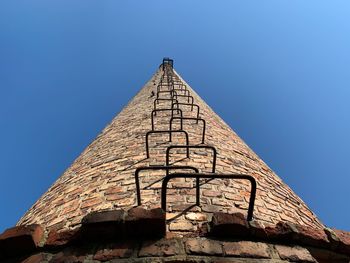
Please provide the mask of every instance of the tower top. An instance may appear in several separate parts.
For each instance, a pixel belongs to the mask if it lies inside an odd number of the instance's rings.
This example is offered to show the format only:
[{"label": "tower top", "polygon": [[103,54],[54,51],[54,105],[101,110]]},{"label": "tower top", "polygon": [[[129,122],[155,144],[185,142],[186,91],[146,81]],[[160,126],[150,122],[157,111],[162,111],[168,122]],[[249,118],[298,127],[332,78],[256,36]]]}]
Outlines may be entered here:
[{"label": "tower top", "polygon": [[174,63],[173,59],[167,58],[169,57],[164,57],[163,60],[162,64],[163,70],[163,72],[166,66],[171,66],[169,67],[173,68],[173,61]]}]

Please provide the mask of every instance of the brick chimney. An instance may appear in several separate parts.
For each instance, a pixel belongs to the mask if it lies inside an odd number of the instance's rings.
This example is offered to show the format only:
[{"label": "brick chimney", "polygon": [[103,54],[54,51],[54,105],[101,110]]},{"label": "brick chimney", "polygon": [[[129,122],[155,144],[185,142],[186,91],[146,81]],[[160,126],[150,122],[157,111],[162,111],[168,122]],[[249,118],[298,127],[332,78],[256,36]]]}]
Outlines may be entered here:
[{"label": "brick chimney", "polygon": [[0,250],[4,257],[27,262],[101,262],[111,260],[124,262],[238,262],[238,258],[248,260],[254,258],[264,258],[270,262],[284,262],[288,260],[296,262],[332,262],[327,260],[335,258],[340,262],[347,262],[350,249],[350,234],[342,231],[326,228],[306,205],[244,142],[200,97],[181,77],[175,70],[173,59],[165,58],[152,77],[138,93],[17,223],[17,227],[6,230],[0,237]]}]

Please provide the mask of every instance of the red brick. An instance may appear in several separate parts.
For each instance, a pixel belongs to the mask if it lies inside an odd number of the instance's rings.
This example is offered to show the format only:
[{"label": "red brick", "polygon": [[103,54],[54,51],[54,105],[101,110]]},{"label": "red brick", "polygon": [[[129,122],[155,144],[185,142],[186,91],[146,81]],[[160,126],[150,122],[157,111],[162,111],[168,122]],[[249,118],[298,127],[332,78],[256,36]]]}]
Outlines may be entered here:
[{"label": "red brick", "polygon": [[[127,194],[117,193],[119,194],[112,194],[106,195],[106,200],[109,201],[123,200],[125,203],[124,199],[129,197],[129,195]],[[121,205],[119,201],[118,204],[119,205]],[[129,202],[131,202],[130,200]]]},{"label": "red brick", "polygon": [[[201,205],[203,212],[213,213],[222,212],[223,210],[223,208],[219,206],[215,205],[208,205],[202,204],[204,205]],[[193,209],[192,211],[194,211]]]},{"label": "red brick", "polygon": [[209,190],[203,190],[202,193],[204,196],[211,197],[220,197],[222,196],[222,192]]},{"label": "red brick", "polygon": [[349,263],[350,260],[349,257],[343,254],[337,253],[333,251],[331,251],[327,249],[322,249],[311,247],[308,248],[308,249],[311,255],[316,259],[318,263],[328,263],[332,262],[339,263]]},{"label": "red brick", "polygon": [[172,231],[190,231],[195,229],[193,224],[190,222],[186,220],[176,220],[178,221],[171,222],[169,226],[169,229]]},{"label": "red brick", "polygon": [[350,255],[350,232],[343,231],[341,230],[333,229],[334,232],[337,236],[339,240],[338,250],[337,248],[337,250],[348,255]]},{"label": "red brick", "polygon": [[251,235],[257,238],[262,239],[267,239],[267,234],[264,226],[260,221],[254,220],[248,222],[249,224],[250,231]]},{"label": "red brick", "polygon": [[224,242],[223,245],[224,252],[226,256],[236,256],[240,257],[259,258],[270,258],[269,247],[267,244],[258,242],[246,241],[241,241],[239,242]]},{"label": "red brick", "polygon": [[207,215],[203,213],[197,213],[189,212],[191,213],[187,213],[185,217],[187,217],[185,218],[193,221],[206,221],[207,219]]},{"label": "red brick", "polygon": [[265,229],[268,239],[272,240],[285,241],[295,240],[297,235],[297,234],[294,228],[289,224],[285,222],[279,222],[274,226],[267,226]]},{"label": "red brick", "polygon": [[87,208],[98,205],[102,203],[102,199],[100,197],[96,197],[94,198],[87,199],[83,201],[82,200],[81,209]]},{"label": "red brick", "polygon": [[153,257],[158,256],[158,257],[179,255],[181,252],[181,248],[179,244],[180,241],[179,241],[175,239],[160,239],[162,240],[154,241],[147,241],[143,243],[141,248],[139,252],[139,256],[142,257]]},{"label": "red brick", "polygon": [[105,192],[105,195],[114,194],[125,194],[125,188],[120,186],[114,186],[116,187],[112,187],[108,188]]},{"label": "red brick", "polygon": [[129,210],[125,220],[127,234],[130,236],[138,236],[157,237],[161,237],[165,236],[166,226],[165,212],[162,209],[158,208],[147,210],[140,207],[136,207]]},{"label": "red brick", "polygon": [[66,214],[72,212],[72,211],[76,211],[79,207],[79,200],[74,200],[69,202],[64,205],[63,212],[61,213]]},{"label": "red brick", "polygon": [[186,248],[187,252],[191,254],[204,255],[223,255],[222,243],[218,241],[209,239],[201,238],[194,238],[186,241]]},{"label": "red brick", "polygon": [[340,241],[339,237],[336,234],[333,230],[329,228],[325,228],[324,230],[327,236],[329,241],[330,241],[330,248],[334,250],[338,248]]},{"label": "red brick", "polygon": [[295,225],[295,226],[298,231],[298,235],[297,240],[301,243],[305,245],[307,245],[319,247],[329,247],[329,241],[327,236],[323,229],[316,229],[300,225]]},{"label": "red brick", "polygon": [[93,212],[87,215],[82,219],[82,223],[85,224],[101,223],[108,222],[119,222],[123,221],[123,220],[125,213],[123,210],[112,210],[108,211],[103,211]]},{"label": "red brick", "polygon": [[279,245],[275,245],[275,247],[279,255],[282,260],[286,260],[300,262],[298,261],[305,262],[316,262],[316,260],[315,260],[307,249],[298,246],[292,247]]},{"label": "red brick", "polygon": [[68,230],[59,232],[56,230],[51,230],[49,233],[45,243],[45,246],[60,246],[68,244],[68,243],[73,241],[78,235],[79,228],[74,230]]},{"label": "red brick", "polygon": [[127,258],[131,256],[135,248],[135,244],[130,242],[126,242],[124,243],[120,243],[110,244],[106,247],[103,248],[99,248],[93,257],[94,260],[105,261],[106,261],[118,258]]},{"label": "red brick", "polygon": [[36,223],[32,225],[26,225],[18,226],[5,230],[0,236],[0,245],[1,249],[5,254],[14,255],[15,252],[17,255],[34,251],[40,244],[43,240],[44,235],[44,231],[42,227]]},{"label": "red brick", "polygon": [[124,218],[125,212],[122,210],[113,210],[110,211],[93,212],[85,216],[82,221],[82,226],[80,229],[80,233],[79,237],[84,241],[88,242],[91,240],[100,240],[120,238],[124,235]]},{"label": "red brick", "polygon": [[47,262],[48,256],[48,255],[44,253],[40,253],[38,254],[32,255],[27,258],[23,261],[21,262],[24,263],[38,263]]},{"label": "red brick", "polygon": [[79,255],[69,254],[64,252],[60,252],[56,254],[55,254],[49,262],[52,263],[83,263],[86,257],[86,255]]},{"label": "red brick", "polygon": [[245,236],[249,236],[250,232],[249,229],[248,224],[243,214],[239,213],[230,214],[219,212],[215,213],[214,213],[211,224],[210,233],[210,235],[215,236],[230,237]]}]

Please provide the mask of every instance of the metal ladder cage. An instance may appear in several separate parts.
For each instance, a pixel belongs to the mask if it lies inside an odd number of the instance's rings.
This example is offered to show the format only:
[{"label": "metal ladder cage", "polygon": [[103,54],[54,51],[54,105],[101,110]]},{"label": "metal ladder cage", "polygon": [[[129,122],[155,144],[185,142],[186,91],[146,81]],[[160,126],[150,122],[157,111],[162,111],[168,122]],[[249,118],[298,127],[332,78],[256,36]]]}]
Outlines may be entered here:
[{"label": "metal ladder cage", "polygon": [[154,130],[154,115],[155,117],[157,112],[167,111],[171,111],[171,117],[174,117],[174,111],[176,111],[178,115],[179,113],[182,118],[183,116],[183,111],[181,109],[167,108],[163,108],[161,109],[156,109],[152,110],[151,115],[151,128],[153,132]]},{"label": "metal ladder cage", "polygon": [[173,68],[173,63],[174,65],[173,60],[174,59],[171,59],[167,57],[163,58],[163,63],[162,61],[163,69],[164,71],[165,67],[169,65],[171,68],[172,70]]},{"label": "metal ladder cage", "polygon": [[189,103],[194,104],[194,100],[193,96],[187,95],[183,95],[179,94],[179,95],[175,93],[173,96],[176,98],[174,99],[178,99],[178,97],[182,97],[187,98],[187,103]]},{"label": "metal ladder cage", "polygon": [[157,94],[156,98],[158,99],[160,94],[163,93],[169,93],[172,99],[173,97],[174,99],[174,94],[176,94],[177,96],[176,90],[175,92],[172,88],[171,90],[165,90],[161,91],[163,90],[157,92]]},{"label": "metal ladder cage", "polygon": [[[136,187],[137,201],[138,205],[141,205],[141,191],[140,187],[139,176],[142,171],[151,170],[192,170],[196,173],[200,172],[199,171],[197,168],[190,166],[142,166],[144,167],[140,167],[136,168],[135,173],[135,181]],[[197,184],[199,184],[199,178],[197,181]]]},{"label": "metal ladder cage", "polygon": [[[172,104],[172,108],[174,108],[174,105],[177,105],[176,109],[180,109],[180,107],[178,106],[182,105],[187,106],[185,105],[190,106],[191,106],[191,111],[193,111],[193,107],[196,107],[197,109],[197,119],[201,118],[199,116],[200,112],[200,108],[199,105],[195,104],[186,103],[174,102]],[[196,122],[196,124],[198,124],[198,120]]]},{"label": "metal ladder cage", "polygon": [[187,89],[187,86],[181,81],[179,82],[174,82],[173,85],[175,89],[175,86],[179,86],[179,89],[183,90],[181,89]]},{"label": "metal ladder cage", "polygon": [[154,100],[154,105],[153,110],[157,110],[157,106],[155,105],[159,104],[159,101],[171,101],[172,103],[175,102],[173,101],[178,102],[178,100],[174,98],[158,98]]},{"label": "metal ladder cage", "polygon": [[196,173],[192,174],[188,173],[176,173],[170,174],[168,173],[163,180],[162,184],[161,199],[161,207],[166,213],[166,199],[167,185],[170,180],[174,178],[195,178],[197,182],[196,187],[197,187],[196,192],[196,204],[200,206],[200,185],[198,182],[199,179],[222,179],[243,180],[248,180],[251,184],[251,188],[249,202],[247,217],[247,220],[250,221],[253,219],[253,214],[254,206],[256,195],[256,182],[255,178],[249,175],[241,174],[214,174]]},{"label": "metal ladder cage", "polygon": [[[189,136],[187,132],[183,130],[177,130],[173,131],[167,130],[157,130],[155,131],[148,131],[146,134],[146,155],[148,159],[149,157],[149,136],[152,134],[156,134],[169,133],[169,142],[171,142],[172,136],[171,138],[170,134],[175,133],[184,133],[185,135],[186,141],[186,145],[189,146]],[[189,150],[187,150],[187,158],[189,158]]]},{"label": "metal ladder cage", "polygon": [[[244,180],[248,180],[251,185],[249,204],[247,218],[248,221],[252,220],[253,216],[254,205],[256,194],[256,182],[253,176],[242,174],[215,174],[217,158],[217,152],[215,147],[207,145],[191,145],[190,146],[188,132],[183,129],[183,121],[196,121],[196,125],[200,120],[203,124],[202,135],[202,144],[204,144],[206,129],[206,121],[199,117],[200,106],[194,103],[194,99],[187,87],[174,72],[173,67],[173,60],[169,58],[164,58],[163,63],[159,66],[162,66],[163,73],[157,86],[157,97],[154,101],[154,108],[151,113],[151,124],[152,130],[146,133],[146,154],[149,159],[149,136],[153,134],[169,133],[169,142],[172,142],[172,134],[175,132],[185,134],[186,140],[186,145],[171,145],[166,148],[166,162],[165,166],[152,166],[138,167],[135,172],[135,180],[138,205],[141,205],[141,192],[139,178],[140,171],[149,170],[165,170],[166,174],[163,178],[161,192],[161,208],[166,211],[166,204],[167,186],[170,180],[174,178],[192,178],[196,179],[196,205],[200,206],[200,179],[221,179]],[[195,167],[186,165],[170,165],[170,153],[172,149],[186,149],[186,157],[190,158],[190,149],[208,149],[212,151],[213,160],[212,161],[212,173],[199,173],[199,169]],[[154,116],[160,111],[171,111],[171,117],[169,123],[169,130],[154,130]],[[195,106],[197,109],[197,117],[184,117],[182,108],[181,110],[179,105],[191,106],[191,112]],[[171,108],[156,108],[160,101],[171,101]],[[193,170],[195,173],[169,173],[170,170]],[[180,119],[180,129],[173,130],[173,122]],[[158,98],[163,93],[170,93],[171,98]],[[178,102],[180,97],[187,98],[187,103]],[[173,116],[175,111],[181,116]],[[165,90],[161,90],[164,86]]]},{"label": "metal ladder cage", "polygon": [[157,92],[162,90],[160,89],[163,87],[167,87],[167,90],[170,90],[169,86],[170,87],[172,87],[172,85],[166,84],[158,84],[157,87]]},{"label": "metal ladder cage", "polygon": [[185,93],[182,95],[186,95],[190,96],[191,95],[188,89],[187,91],[187,88],[185,89],[177,89],[173,88],[172,90],[176,92],[176,93],[179,92],[180,93],[181,92]]}]

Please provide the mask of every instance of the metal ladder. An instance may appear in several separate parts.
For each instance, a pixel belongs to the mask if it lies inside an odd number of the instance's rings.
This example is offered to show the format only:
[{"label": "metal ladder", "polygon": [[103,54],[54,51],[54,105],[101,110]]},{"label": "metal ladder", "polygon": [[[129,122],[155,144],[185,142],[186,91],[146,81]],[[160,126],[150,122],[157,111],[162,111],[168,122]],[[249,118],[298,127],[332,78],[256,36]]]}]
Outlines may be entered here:
[{"label": "metal ladder", "polygon": [[[217,152],[214,146],[205,145],[206,121],[200,117],[200,106],[194,103],[194,99],[187,87],[174,72],[173,67],[174,61],[169,58],[164,58],[162,64],[158,67],[162,69],[163,73],[159,82],[156,88],[156,97],[153,104],[154,106],[151,115],[151,130],[146,133],[146,139],[145,143],[146,151],[146,157],[150,159],[149,146],[149,136],[152,134],[160,134],[164,133],[169,134],[169,142],[172,142],[172,137],[173,133],[181,133],[185,135],[186,141],[186,145],[171,145],[166,148],[166,161],[165,165],[155,165],[138,167],[135,172],[135,179],[137,200],[137,204],[141,206],[141,192],[140,188],[139,175],[141,171],[150,170],[164,170],[166,173],[162,181],[161,196],[161,207],[165,212],[167,208],[166,199],[167,201],[167,186],[170,180],[177,178],[192,178],[196,179],[196,205],[200,206],[200,179],[221,179],[246,180],[251,184],[251,188],[248,208],[247,219],[249,221],[253,219],[253,213],[256,194],[256,182],[253,176],[242,174],[216,174],[216,167]],[[190,149],[210,149],[213,153],[213,163],[211,173],[200,173],[198,168],[191,166],[178,166],[170,164],[170,155],[172,149],[186,149],[186,158],[190,158]],[[201,137],[201,144],[197,145],[190,145],[189,136],[187,131],[183,129],[183,121],[194,121],[197,125],[200,121],[203,127]],[[155,130],[154,117],[158,112],[170,112],[169,130]],[[191,113],[196,108],[196,117],[188,117],[184,116],[184,110],[180,109],[180,105],[190,107]],[[160,101],[171,101],[171,108],[156,108]],[[191,170],[195,173],[177,172],[179,173],[169,173],[170,170]],[[174,129],[173,120],[180,120],[180,129]],[[187,98],[187,103],[179,102],[179,97]],[[171,98],[161,98],[161,94],[169,94]],[[178,116],[174,117],[174,111]]]}]

